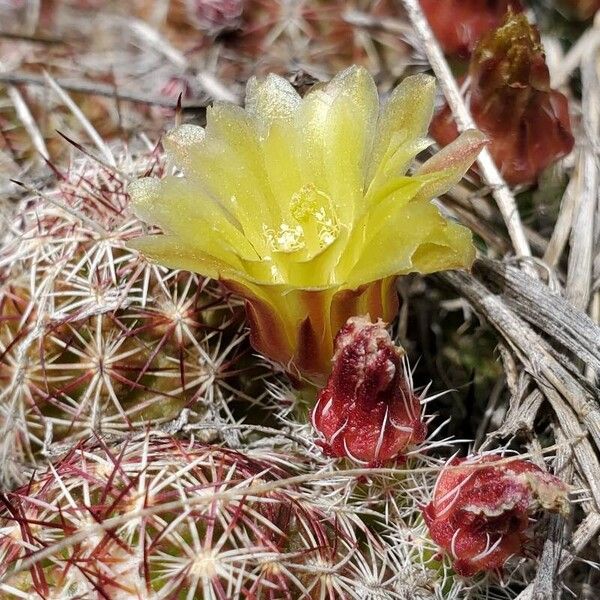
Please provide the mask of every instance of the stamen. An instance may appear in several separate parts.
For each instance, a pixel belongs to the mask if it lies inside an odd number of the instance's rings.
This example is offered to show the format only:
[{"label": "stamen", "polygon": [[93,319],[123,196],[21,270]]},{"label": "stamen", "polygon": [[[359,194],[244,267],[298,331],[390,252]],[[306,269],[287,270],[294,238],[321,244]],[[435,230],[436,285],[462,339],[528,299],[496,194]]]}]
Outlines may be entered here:
[{"label": "stamen", "polygon": [[290,211],[293,218],[299,223],[303,223],[305,231],[310,228],[316,235],[316,240],[321,250],[332,244],[336,239],[339,233],[340,228],[336,220],[331,207],[331,199],[327,194],[316,188],[314,184],[310,183],[303,186],[296,192],[292,196],[290,203]]},{"label": "stamen", "polygon": [[273,252],[290,253],[295,252],[305,247],[304,234],[303,228],[299,225],[291,226],[285,222],[280,225],[278,230],[276,231],[263,224],[263,233],[267,241],[268,245]]}]

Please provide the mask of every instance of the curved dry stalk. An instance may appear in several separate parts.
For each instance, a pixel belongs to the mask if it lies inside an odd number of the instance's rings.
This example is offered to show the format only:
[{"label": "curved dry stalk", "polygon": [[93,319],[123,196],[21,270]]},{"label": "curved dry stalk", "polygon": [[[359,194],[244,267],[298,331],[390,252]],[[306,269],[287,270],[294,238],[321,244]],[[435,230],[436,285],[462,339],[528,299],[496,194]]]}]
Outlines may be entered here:
[{"label": "curved dry stalk", "polygon": [[598,143],[600,132],[600,106],[598,102],[600,87],[597,71],[598,46],[591,52],[585,56],[581,64],[582,80],[583,143],[580,151],[576,174],[576,192],[579,198],[571,233],[569,261],[567,274],[566,297],[577,308],[585,312],[589,305],[591,292],[594,251],[596,216],[598,209],[598,188],[600,181],[598,166]]},{"label": "curved dry stalk", "polygon": [[[177,99],[174,99],[134,92],[130,90],[123,90],[111,85],[89,80],[76,78],[55,78],[55,82],[63,89],[73,92],[105,97],[117,100],[172,109],[176,109],[178,105]],[[43,76],[18,71],[0,72],[0,82],[17,85],[47,86],[47,82]],[[202,111],[206,108],[206,102],[191,100],[181,100],[181,110]]]}]

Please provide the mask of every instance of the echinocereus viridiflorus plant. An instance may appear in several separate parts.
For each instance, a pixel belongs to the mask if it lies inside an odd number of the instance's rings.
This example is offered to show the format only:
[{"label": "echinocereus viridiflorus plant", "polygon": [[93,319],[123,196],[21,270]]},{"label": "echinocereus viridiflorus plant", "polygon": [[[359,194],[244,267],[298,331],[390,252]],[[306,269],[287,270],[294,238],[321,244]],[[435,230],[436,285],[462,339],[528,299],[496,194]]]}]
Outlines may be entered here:
[{"label": "echinocereus viridiflorus plant", "polygon": [[48,447],[66,440],[68,444],[91,435],[121,435],[141,427],[158,426],[177,419],[184,409],[191,421],[222,417],[231,422],[231,397],[242,398],[245,384],[256,387],[254,366],[243,328],[243,309],[216,282],[188,273],[148,263],[139,253],[127,248],[127,241],[143,233],[143,224],[131,214],[125,184],[128,173],[163,172],[161,154],[120,155],[116,174],[88,159],[77,160],[59,182],[24,200],[10,223],[0,253],[0,486],[23,476],[23,464],[33,464]]},{"label": "echinocereus viridiflorus plant", "polygon": [[297,600],[362,600],[395,597],[394,590],[411,572],[426,587],[429,583],[427,569],[395,563],[401,559],[377,535],[370,532],[355,509],[339,502],[339,490],[315,476],[315,484],[295,482],[294,478],[311,468],[303,457],[268,448],[264,450],[238,450],[161,435],[143,435],[112,446],[99,440],[80,443],[57,462],[35,474],[28,484],[0,496],[0,593],[2,598],[109,598],[113,600],[230,600]]}]

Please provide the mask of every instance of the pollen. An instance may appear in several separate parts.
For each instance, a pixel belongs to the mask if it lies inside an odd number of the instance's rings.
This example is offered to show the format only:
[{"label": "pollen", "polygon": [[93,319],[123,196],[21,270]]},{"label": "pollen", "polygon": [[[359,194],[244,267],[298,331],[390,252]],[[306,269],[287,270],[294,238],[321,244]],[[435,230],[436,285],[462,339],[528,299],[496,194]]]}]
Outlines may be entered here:
[{"label": "pollen", "polygon": [[315,219],[319,225],[319,239],[321,250],[331,245],[336,240],[339,233],[339,225],[333,219],[328,217],[323,207],[314,213]]},{"label": "pollen", "polygon": [[305,248],[304,231],[301,225],[292,225],[282,222],[277,230],[272,229],[263,224],[263,232],[269,248],[276,253],[292,253]]},{"label": "pollen", "polygon": [[290,210],[293,217],[299,222],[306,220],[307,218],[317,210],[317,203],[316,198],[319,195],[325,195],[317,189],[315,185],[310,183],[303,186],[296,192],[292,196],[290,203]]},{"label": "pollen", "polygon": [[292,196],[290,204],[290,212],[293,218],[302,225],[307,237],[314,241],[319,251],[328,247],[336,240],[339,233],[339,226],[336,216],[331,208],[332,202],[328,195],[313,184],[309,183],[303,186],[296,192]]}]

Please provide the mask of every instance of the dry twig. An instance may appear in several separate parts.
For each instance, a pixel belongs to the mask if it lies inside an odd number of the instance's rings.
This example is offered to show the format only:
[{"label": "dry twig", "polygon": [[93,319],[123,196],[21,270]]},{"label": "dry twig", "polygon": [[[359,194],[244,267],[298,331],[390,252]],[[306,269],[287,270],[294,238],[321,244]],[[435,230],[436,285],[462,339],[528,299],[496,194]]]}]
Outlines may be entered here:
[{"label": "dry twig", "polygon": [[[177,109],[177,99],[173,99],[121,90],[117,90],[114,86],[84,79],[60,78],[55,78],[55,82],[63,89],[73,92],[112,98],[123,101],[173,109]],[[0,83],[6,83],[18,85],[48,86],[47,80],[42,76],[19,72],[1,72],[0,77]],[[194,100],[182,100],[181,105],[182,110],[203,111],[206,107],[206,102]]]}]

